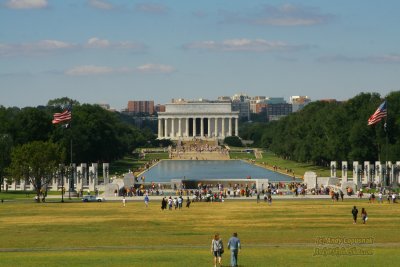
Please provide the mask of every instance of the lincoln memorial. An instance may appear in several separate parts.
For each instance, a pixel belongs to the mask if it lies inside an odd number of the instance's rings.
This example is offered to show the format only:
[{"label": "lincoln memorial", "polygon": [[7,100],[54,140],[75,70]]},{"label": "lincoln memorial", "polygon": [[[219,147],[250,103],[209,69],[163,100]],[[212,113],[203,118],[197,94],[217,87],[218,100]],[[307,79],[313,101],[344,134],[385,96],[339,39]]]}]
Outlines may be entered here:
[{"label": "lincoln memorial", "polygon": [[165,112],[158,112],[158,139],[184,140],[193,139],[194,137],[204,139],[223,139],[229,136],[238,136],[238,123],[239,111],[232,111],[231,103],[217,102],[185,102],[181,103],[174,103],[166,104]]}]

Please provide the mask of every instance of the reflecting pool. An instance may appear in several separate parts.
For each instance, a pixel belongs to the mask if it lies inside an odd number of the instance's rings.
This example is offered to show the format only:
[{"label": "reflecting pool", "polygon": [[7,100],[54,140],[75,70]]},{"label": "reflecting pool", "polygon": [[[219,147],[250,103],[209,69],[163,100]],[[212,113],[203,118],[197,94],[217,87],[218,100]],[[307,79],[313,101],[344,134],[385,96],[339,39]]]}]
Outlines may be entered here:
[{"label": "reflecting pool", "polygon": [[245,179],[249,177],[253,179],[260,178],[267,179],[271,182],[284,181],[293,181],[292,177],[272,171],[266,169],[255,165],[253,165],[241,160],[163,160],[145,172],[140,175],[145,177],[146,182],[169,182],[173,179],[203,180],[208,179]]}]

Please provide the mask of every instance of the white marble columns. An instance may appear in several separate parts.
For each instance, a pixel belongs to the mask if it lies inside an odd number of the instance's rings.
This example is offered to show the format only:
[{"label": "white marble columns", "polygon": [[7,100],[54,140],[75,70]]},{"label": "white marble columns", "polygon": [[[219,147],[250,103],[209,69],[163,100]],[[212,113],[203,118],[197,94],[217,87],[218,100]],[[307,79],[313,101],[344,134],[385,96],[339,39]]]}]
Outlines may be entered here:
[{"label": "white marble columns", "polygon": [[238,118],[230,116],[213,116],[173,117],[158,117],[158,138],[161,139],[167,138],[179,140],[180,139],[205,138],[224,138],[227,136],[238,136]]}]

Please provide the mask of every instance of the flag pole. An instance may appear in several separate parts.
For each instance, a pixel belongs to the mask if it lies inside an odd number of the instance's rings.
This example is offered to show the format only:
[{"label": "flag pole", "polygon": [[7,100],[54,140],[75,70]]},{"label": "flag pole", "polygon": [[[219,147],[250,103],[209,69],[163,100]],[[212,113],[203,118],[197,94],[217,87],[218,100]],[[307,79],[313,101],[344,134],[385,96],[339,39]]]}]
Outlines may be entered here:
[{"label": "flag pole", "polygon": [[[387,117],[388,115],[386,115],[385,118],[384,129],[386,136],[386,142],[385,153],[385,157],[386,163],[385,161],[386,169],[386,185],[389,185],[389,174],[390,176],[388,169],[388,139],[387,122]],[[388,114],[388,104],[386,98],[385,99],[386,103],[386,107],[387,113]]]}]

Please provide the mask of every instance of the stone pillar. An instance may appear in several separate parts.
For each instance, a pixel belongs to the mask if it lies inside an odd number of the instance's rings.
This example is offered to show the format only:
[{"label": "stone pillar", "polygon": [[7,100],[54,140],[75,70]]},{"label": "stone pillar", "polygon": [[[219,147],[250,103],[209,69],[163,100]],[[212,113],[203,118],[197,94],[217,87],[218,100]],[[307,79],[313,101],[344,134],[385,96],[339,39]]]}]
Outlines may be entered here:
[{"label": "stone pillar", "polygon": [[92,163],[92,164],[89,168],[89,182],[88,186],[90,191],[95,191],[98,185],[98,164],[96,163]]},{"label": "stone pillar", "polygon": [[335,161],[331,161],[330,166],[331,172],[330,177],[337,177],[337,162]]},{"label": "stone pillar", "polygon": [[200,124],[201,128],[200,137],[203,138],[204,136],[204,117],[201,117],[200,119],[201,123]]},{"label": "stone pillar", "polygon": [[342,182],[347,182],[348,180],[348,165],[347,161],[342,161]]},{"label": "stone pillar", "polygon": [[238,118],[235,118],[235,136],[238,136]]},{"label": "stone pillar", "polygon": [[168,118],[165,118],[164,121],[164,137],[167,138],[168,138]]},{"label": "stone pillar", "polygon": [[104,185],[108,184],[110,183],[109,176],[109,163],[103,163],[103,173]]},{"label": "stone pillar", "polygon": [[364,164],[364,175],[363,184],[367,184],[371,182],[371,175],[370,177],[371,172],[371,168],[370,163],[369,161],[365,161]]},{"label": "stone pillar", "polygon": [[382,175],[383,169],[380,161],[376,161],[375,164],[375,170],[374,183],[378,184],[382,183]]},{"label": "stone pillar", "polygon": [[232,118],[228,118],[229,122],[229,127],[228,130],[229,128],[228,136],[232,136]]},{"label": "stone pillar", "polygon": [[162,138],[162,119],[160,118],[158,118],[158,139]]},{"label": "stone pillar", "polygon": [[182,120],[183,119],[179,118],[178,123],[178,136],[179,138],[182,137]]},{"label": "stone pillar", "polygon": [[175,137],[175,118],[171,118],[171,137]]},{"label": "stone pillar", "polygon": [[395,175],[395,181],[394,186],[397,187],[400,183],[400,161],[396,161],[395,170],[396,168]]},{"label": "stone pillar", "polygon": [[222,126],[221,137],[224,138],[225,138],[225,118],[222,118]]},{"label": "stone pillar", "polygon": [[211,132],[211,118],[208,118],[208,126],[207,124],[208,128],[208,129],[207,133],[209,139],[210,138],[212,137]]},{"label": "stone pillar", "polygon": [[393,165],[391,161],[387,161],[386,163],[387,169],[387,176],[389,184],[390,185],[392,185],[394,180],[394,170]]},{"label": "stone pillar", "polygon": [[214,120],[214,135],[217,139],[218,135],[218,118],[214,118],[215,122]]},{"label": "stone pillar", "polygon": [[197,136],[196,135],[196,119],[194,116],[193,121],[193,137]]},{"label": "stone pillar", "polygon": [[189,137],[189,118],[186,118],[186,124],[185,122],[186,126],[185,132],[186,131],[185,137]]},{"label": "stone pillar", "polygon": [[354,182],[357,186],[357,188],[361,188],[362,183],[362,179],[361,174],[362,176],[362,167],[359,163],[358,161],[354,161],[353,164],[353,184]]}]

